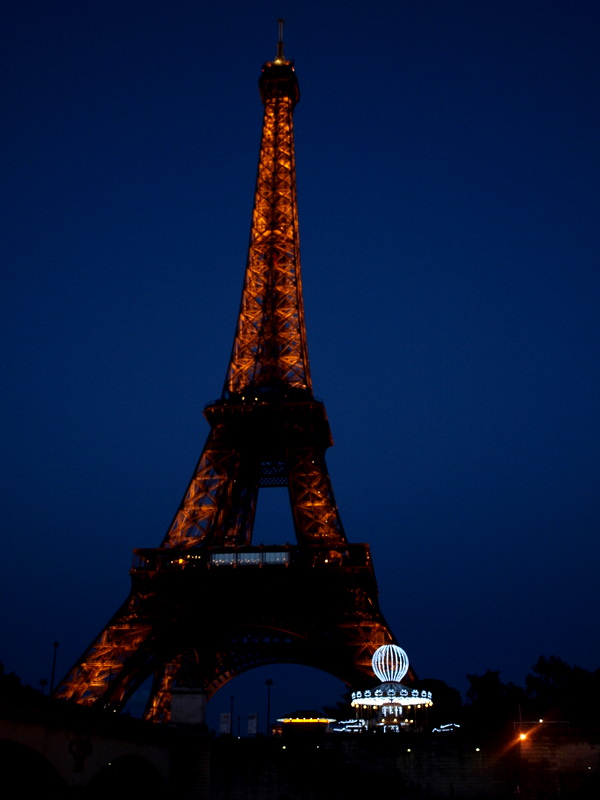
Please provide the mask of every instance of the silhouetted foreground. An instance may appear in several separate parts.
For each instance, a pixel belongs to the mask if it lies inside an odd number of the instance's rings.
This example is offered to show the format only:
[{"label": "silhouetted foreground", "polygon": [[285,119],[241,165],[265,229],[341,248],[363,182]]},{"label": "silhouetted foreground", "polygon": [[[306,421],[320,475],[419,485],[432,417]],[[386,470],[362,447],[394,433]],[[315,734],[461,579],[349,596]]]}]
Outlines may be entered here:
[{"label": "silhouetted foreground", "polygon": [[[328,800],[372,797],[376,793],[400,800],[418,798],[453,798],[457,800],[505,800],[516,797],[526,800],[596,800],[600,795],[600,733],[599,726],[583,728],[558,720],[514,720],[509,708],[495,730],[488,724],[477,729],[475,709],[484,709],[484,698],[507,697],[497,673],[491,672],[470,681],[479,691],[464,708],[456,705],[456,691],[448,689],[449,710],[466,712],[467,724],[450,732],[406,732],[395,735],[289,731],[279,737],[234,738],[210,736],[202,727],[157,725],[48,698],[0,670],[0,765],[5,799],[39,796],[52,800],[75,798],[91,800],[113,796],[151,800]],[[581,674],[558,659],[540,659],[535,695],[540,698],[542,685],[563,697],[570,677]]]}]

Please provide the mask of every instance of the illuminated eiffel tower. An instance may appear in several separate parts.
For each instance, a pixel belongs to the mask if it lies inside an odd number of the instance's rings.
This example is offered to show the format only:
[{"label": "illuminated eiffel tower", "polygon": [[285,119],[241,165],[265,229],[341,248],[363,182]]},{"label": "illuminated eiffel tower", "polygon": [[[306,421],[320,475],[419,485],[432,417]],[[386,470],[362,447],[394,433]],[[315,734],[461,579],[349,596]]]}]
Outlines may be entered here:
[{"label": "illuminated eiffel tower", "polygon": [[[211,432],[174,520],[158,548],[135,551],[130,595],[60,684],[54,695],[82,704],[120,711],[141,684],[153,678],[146,718],[157,722],[170,720],[172,698],[178,687],[195,687],[208,699],[231,678],[251,668],[272,663],[290,663],[318,668],[353,686],[372,679],[371,659],[376,648],[395,640],[379,609],[377,586],[368,545],[348,543],[339,515],[325,461],[325,450],[333,444],[324,405],[313,396],[307,351],[300,266],[292,112],[300,97],[293,63],[284,56],[281,22],[276,58],[264,64],[259,82],[264,114],[249,250],[239,317],[222,397],[204,408]],[[252,535],[259,490],[288,489],[297,544],[274,546],[253,545]]]}]

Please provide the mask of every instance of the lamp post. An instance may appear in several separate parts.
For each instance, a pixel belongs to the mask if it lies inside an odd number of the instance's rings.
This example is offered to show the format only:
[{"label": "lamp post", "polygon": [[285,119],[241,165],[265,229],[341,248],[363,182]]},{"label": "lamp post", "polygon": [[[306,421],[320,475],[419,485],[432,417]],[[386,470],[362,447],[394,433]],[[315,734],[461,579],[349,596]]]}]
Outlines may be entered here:
[{"label": "lamp post", "polygon": [[266,721],[267,729],[266,734],[268,738],[270,735],[270,707],[271,691],[271,687],[273,684],[273,680],[267,677],[265,684],[267,687],[267,714]]}]

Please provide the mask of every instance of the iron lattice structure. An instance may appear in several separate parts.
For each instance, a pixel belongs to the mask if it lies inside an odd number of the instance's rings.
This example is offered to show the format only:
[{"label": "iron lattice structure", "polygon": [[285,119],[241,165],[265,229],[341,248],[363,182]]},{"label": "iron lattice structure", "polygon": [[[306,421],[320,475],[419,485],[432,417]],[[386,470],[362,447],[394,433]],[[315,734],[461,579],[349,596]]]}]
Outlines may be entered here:
[{"label": "iron lattice structure", "polygon": [[[159,548],[135,551],[130,596],[59,685],[55,696],[119,711],[142,682],[154,676],[146,717],[155,721],[169,721],[171,693],[177,686],[200,687],[209,699],[224,683],[247,669],[270,663],[294,663],[317,667],[355,686],[372,676],[371,659],[376,648],[395,640],[379,609],[377,587],[368,545],[348,543],[339,515],[324,456],[332,440],[324,405],[314,398],[309,371],[300,266],[293,127],[293,111],[300,95],[293,64],[284,57],[281,34],[276,59],[264,65],[259,82],[264,114],[247,265],[238,322],[222,397],[204,409],[211,430],[187,491]],[[259,489],[287,487],[297,544],[266,547],[251,543]]]}]

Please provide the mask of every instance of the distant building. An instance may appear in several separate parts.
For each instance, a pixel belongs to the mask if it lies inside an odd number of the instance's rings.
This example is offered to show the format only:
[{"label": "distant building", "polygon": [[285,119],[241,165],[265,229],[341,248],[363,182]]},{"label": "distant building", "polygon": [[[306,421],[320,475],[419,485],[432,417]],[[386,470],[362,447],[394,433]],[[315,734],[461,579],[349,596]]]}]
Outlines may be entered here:
[{"label": "distant building", "polygon": [[290,735],[312,735],[325,733],[331,724],[335,722],[335,719],[327,717],[316,711],[311,710],[309,711],[296,711],[286,717],[280,718],[276,721],[281,724],[281,732],[283,736]]}]

